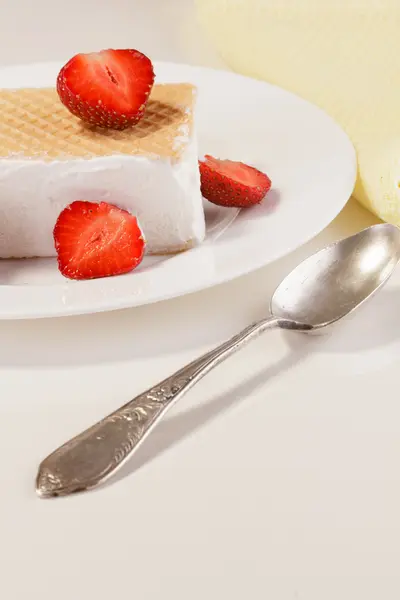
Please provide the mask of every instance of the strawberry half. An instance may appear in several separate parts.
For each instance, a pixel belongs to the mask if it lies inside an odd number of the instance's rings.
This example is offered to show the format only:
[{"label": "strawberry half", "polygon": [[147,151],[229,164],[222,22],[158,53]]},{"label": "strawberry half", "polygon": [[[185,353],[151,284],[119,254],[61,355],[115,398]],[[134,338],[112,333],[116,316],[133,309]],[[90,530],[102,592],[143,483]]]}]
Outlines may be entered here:
[{"label": "strawberry half", "polygon": [[84,201],[75,201],[62,211],[59,216],[54,229],[54,238],[58,259],[59,269],[64,276],[71,279],[90,279],[122,274],[133,270],[141,261],[144,254],[145,242],[136,218],[126,211],[104,202],[98,204]]},{"label": "strawberry half", "polygon": [[89,124],[103,128],[122,129],[135,125],[143,116],[148,98],[154,83],[154,73],[152,63],[149,58],[137,50],[129,49],[121,49],[117,50],[109,49],[97,53],[79,54],[70,59],[59,73],[57,80],[57,91],[61,101],[70,112]]},{"label": "strawberry half", "polygon": [[213,203],[221,206],[245,208],[260,203],[271,188],[271,181],[268,176],[255,168],[240,162],[228,160],[222,160],[206,155],[203,161],[199,161],[200,174],[201,178],[201,190],[203,197]]}]

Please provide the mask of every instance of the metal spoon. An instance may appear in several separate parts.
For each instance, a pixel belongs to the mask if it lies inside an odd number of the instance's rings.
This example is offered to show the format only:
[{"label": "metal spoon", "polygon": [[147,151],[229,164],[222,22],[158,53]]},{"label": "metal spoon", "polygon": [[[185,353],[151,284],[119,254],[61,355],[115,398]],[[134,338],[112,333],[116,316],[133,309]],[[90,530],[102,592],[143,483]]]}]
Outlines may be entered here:
[{"label": "metal spoon", "polygon": [[320,329],[338,321],[354,310],[382,286],[391,275],[400,258],[400,229],[390,224],[378,224],[329,246],[308,258],[293,270],[276,289],[271,302],[271,316],[251,325],[228,341],[189,364],[167,379],[156,385],[62,446],[46,458],[40,465],[36,485],[38,495],[43,498],[65,495],[95,487],[113,474],[133,453],[170,408],[209,371],[260,334],[274,327],[309,332]]}]

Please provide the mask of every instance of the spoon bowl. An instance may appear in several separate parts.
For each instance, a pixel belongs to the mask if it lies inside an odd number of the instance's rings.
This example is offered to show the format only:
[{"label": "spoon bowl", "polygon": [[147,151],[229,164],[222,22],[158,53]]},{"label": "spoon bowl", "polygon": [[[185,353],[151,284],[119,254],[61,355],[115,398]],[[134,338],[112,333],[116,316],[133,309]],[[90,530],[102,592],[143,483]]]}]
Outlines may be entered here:
[{"label": "spoon bowl", "polygon": [[368,228],[352,236],[339,241],[328,246],[305,260],[292,271],[278,287],[273,295],[270,307],[272,315],[277,318],[308,324],[315,330],[334,323],[348,315],[369,298],[387,281],[400,260],[400,229],[390,224],[380,224]]}]

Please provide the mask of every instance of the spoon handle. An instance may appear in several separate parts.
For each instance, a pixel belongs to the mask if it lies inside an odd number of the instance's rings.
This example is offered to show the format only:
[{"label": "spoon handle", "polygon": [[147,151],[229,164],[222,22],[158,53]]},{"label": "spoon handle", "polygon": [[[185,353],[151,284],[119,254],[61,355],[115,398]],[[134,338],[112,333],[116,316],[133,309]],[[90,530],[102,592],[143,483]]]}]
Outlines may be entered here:
[{"label": "spoon handle", "polygon": [[285,328],[302,329],[292,323],[272,317],[252,324],[226,342],[187,365],[168,378],[151,388],[66,443],[56,450],[41,463],[36,482],[36,489],[39,496],[43,498],[65,495],[95,487],[107,478],[131,456],[168,410],[196,383],[212,369],[246,344],[268,329],[280,326]]}]

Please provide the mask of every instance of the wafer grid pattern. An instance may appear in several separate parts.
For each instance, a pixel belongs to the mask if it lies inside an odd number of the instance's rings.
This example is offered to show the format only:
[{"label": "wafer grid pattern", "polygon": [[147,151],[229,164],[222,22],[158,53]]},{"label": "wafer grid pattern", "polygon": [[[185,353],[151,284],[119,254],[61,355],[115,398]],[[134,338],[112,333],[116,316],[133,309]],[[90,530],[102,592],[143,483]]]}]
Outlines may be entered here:
[{"label": "wafer grid pattern", "polygon": [[122,131],[101,129],[87,125],[71,114],[61,103],[55,89],[39,88],[0,91],[0,158],[16,157],[45,160],[67,160],[73,158],[90,158],[117,154],[169,158],[174,161],[179,159],[191,135],[193,124],[193,108],[195,97],[195,88],[190,84],[160,84],[154,86],[143,117],[134,127]]}]

